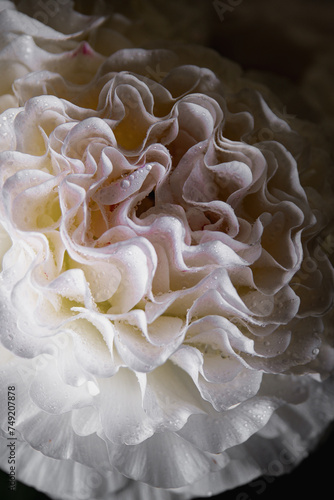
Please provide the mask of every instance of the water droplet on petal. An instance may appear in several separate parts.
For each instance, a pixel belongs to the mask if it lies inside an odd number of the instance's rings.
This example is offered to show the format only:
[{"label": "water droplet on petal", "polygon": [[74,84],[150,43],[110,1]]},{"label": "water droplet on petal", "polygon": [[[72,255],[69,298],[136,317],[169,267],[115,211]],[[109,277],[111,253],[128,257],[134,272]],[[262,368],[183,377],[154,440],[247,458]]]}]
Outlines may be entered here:
[{"label": "water droplet on petal", "polygon": [[130,187],[130,181],[126,179],[122,180],[120,185],[122,189],[126,189]]}]

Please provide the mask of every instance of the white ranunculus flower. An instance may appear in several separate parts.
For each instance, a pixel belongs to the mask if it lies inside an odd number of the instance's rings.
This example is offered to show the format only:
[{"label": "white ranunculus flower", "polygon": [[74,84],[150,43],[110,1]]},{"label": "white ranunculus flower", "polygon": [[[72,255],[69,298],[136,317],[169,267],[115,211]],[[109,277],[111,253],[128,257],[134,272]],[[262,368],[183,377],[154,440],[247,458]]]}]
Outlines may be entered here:
[{"label": "white ranunculus flower", "polygon": [[[332,371],[334,366],[332,316],[334,271],[324,250],[331,254],[332,240],[326,228],[331,211],[330,186],[320,178],[331,165],[327,152],[317,146],[317,136],[312,127],[292,118],[289,123],[272,110],[276,102],[266,90],[243,78],[240,68],[207,49],[169,44],[164,49],[123,48],[106,57],[93,50],[87,39],[97,40],[104,19],[82,17],[72,12],[64,35],[19,12],[6,9],[0,12],[1,64],[13,69],[6,81],[0,118],[1,326],[1,399],[7,399],[8,387],[16,387],[17,478],[57,499],[186,499],[213,494],[242,484],[261,474],[284,453],[289,459],[268,473],[287,472],[304,458],[334,415]],[[6,405],[1,408],[1,467],[7,471],[8,413]]]}]

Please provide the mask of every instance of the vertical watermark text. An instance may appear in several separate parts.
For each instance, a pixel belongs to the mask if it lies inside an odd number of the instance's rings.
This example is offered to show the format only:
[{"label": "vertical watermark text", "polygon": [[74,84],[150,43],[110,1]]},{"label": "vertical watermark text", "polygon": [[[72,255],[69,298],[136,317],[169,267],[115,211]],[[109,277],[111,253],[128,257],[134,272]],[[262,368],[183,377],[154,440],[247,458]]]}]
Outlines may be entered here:
[{"label": "vertical watermark text", "polygon": [[8,431],[9,437],[7,438],[8,442],[7,444],[8,452],[9,479],[9,491],[16,491],[16,441],[17,439],[15,434],[16,410],[16,395],[15,391],[16,389],[14,385],[10,385],[8,388],[7,405],[8,403]]}]

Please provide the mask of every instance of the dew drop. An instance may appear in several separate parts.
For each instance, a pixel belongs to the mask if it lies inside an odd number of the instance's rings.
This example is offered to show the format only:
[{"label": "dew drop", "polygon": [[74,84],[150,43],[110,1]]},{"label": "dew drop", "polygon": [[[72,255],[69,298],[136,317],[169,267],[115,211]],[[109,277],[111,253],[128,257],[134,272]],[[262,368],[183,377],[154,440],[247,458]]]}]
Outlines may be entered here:
[{"label": "dew drop", "polygon": [[126,179],[122,180],[120,185],[122,189],[126,189],[130,187],[130,181]]},{"label": "dew drop", "polygon": [[319,354],[319,349],[318,348],[314,348],[312,351],[312,353],[315,357],[316,356]]}]

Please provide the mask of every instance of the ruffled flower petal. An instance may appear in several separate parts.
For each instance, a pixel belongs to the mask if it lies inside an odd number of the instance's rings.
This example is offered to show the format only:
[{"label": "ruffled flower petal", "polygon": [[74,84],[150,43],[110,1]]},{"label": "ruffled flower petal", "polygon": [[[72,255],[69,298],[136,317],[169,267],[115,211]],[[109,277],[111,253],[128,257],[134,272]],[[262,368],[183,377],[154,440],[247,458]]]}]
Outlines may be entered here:
[{"label": "ruffled flower petal", "polygon": [[[4,76],[0,86],[0,306],[1,334],[0,365],[1,397],[5,399],[7,386],[15,386],[18,402],[16,428],[20,450],[18,478],[57,498],[127,499],[134,498],[188,499],[229,489],[263,473],[280,448],[295,454],[287,470],[300,461],[334,415],[331,399],[334,361],[332,317],[334,270],[322,247],[330,245],[329,224],[331,188],[313,178],[331,164],[326,150],[311,142],[312,130],[293,119],[286,121],[275,112],[275,99],[263,88],[243,76],[240,68],[209,49],[165,42],[164,48],[132,48],[140,38],[140,27],[123,17],[85,16],[59,3],[47,26],[41,10],[30,18],[32,2],[0,3],[0,68]],[[0,412],[2,440],[9,436],[5,407]],[[288,443],[298,440],[298,451]],[[125,39],[133,27],[133,40]]]}]

